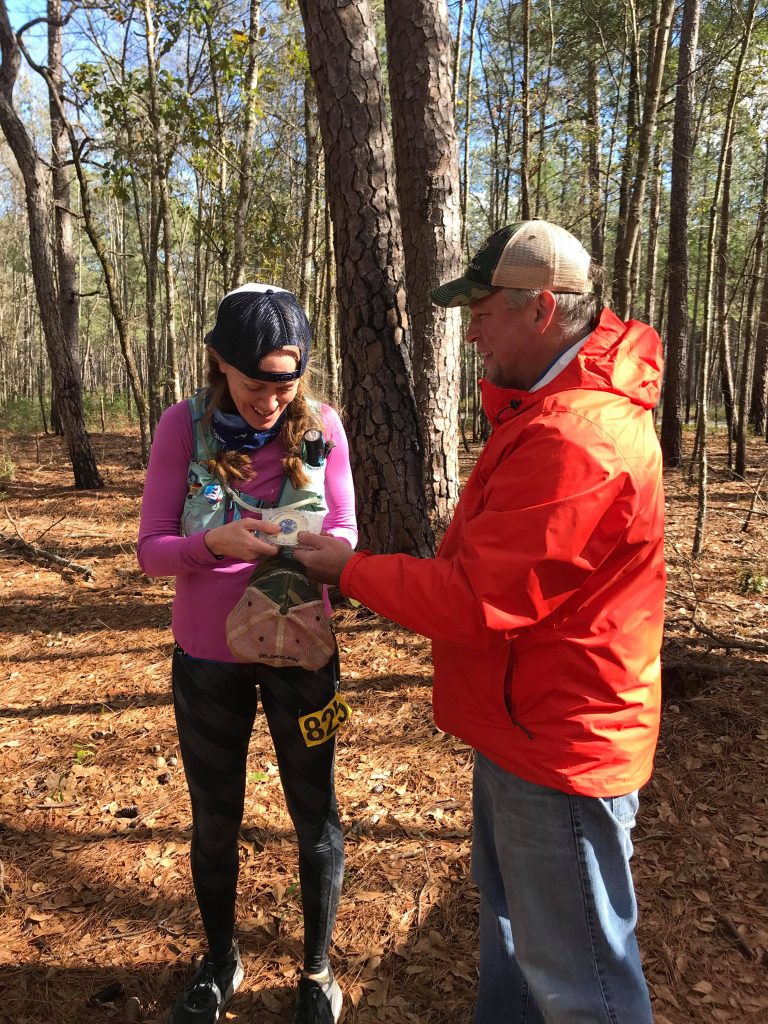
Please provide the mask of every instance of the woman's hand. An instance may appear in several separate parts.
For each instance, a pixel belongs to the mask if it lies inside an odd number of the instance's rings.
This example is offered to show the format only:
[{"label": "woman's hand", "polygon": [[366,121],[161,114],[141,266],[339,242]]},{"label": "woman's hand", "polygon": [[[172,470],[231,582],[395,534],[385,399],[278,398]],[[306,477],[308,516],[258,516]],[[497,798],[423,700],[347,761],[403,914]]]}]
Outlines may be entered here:
[{"label": "woman's hand", "polygon": [[280,548],[254,535],[259,532],[267,535],[280,533],[280,527],[275,523],[249,517],[238,519],[224,525],[205,531],[204,542],[213,555],[227,557],[247,562],[254,562],[263,556],[272,556],[278,554]]}]

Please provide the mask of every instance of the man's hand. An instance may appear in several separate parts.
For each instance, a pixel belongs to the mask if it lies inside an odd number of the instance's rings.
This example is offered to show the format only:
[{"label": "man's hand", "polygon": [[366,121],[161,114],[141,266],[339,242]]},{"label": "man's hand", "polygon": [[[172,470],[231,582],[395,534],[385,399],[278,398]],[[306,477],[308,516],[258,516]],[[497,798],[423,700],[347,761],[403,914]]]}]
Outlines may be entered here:
[{"label": "man's hand", "polygon": [[320,535],[302,531],[298,535],[299,546],[294,549],[293,557],[305,566],[310,577],[318,582],[338,585],[343,569],[355,552],[346,542],[327,535]]},{"label": "man's hand", "polygon": [[209,550],[215,555],[222,557],[228,557],[247,562],[254,562],[263,556],[277,555],[280,549],[276,546],[255,536],[255,532],[267,534],[280,534],[280,527],[275,523],[249,517],[235,520],[207,531],[204,536],[204,541]]}]

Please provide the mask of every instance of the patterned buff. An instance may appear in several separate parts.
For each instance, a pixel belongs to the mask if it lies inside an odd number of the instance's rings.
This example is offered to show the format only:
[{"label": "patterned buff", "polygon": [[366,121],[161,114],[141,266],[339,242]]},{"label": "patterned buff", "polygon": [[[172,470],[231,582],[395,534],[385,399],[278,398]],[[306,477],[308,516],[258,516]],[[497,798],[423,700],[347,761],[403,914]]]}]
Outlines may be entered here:
[{"label": "patterned buff", "polygon": [[249,451],[254,451],[263,447],[271,441],[280,433],[285,413],[284,412],[273,427],[263,431],[254,430],[243,418],[236,414],[228,414],[216,409],[212,417],[212,428],[214,435],[224,451],[242,450]]}]

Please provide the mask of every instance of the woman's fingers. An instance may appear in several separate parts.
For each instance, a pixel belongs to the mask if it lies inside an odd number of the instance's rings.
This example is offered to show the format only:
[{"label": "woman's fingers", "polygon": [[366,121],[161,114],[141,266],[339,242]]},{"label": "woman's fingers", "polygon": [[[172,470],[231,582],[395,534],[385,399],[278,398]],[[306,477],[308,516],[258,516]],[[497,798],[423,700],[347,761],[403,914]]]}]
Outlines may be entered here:
[{"label": "woman's fingers", "polygon": [[281,530],[280,526],[276,523],[269,521],[249,517],[239,520],[240,524],[250,531],[268,534],[279,534]]}]

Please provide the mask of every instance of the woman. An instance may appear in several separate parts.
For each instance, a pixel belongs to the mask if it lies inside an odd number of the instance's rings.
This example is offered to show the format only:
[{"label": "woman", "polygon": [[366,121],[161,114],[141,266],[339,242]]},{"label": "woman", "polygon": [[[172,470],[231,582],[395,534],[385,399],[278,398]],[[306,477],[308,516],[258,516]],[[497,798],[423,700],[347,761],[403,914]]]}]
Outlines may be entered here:
[{"label": "woman", "polygon": [[[343,874],[343,847],[333,781],[335,738],[309,745],[298,719],[327,707],[340,686],[336,654],[319,670],[242,663],[227,647],[226,619],[245,591],[256,562],[281,550],[269,541],[281,528],[259,518],[258,506],[286,505],[286,498],[311,492],[318,507],[327,509],[322,529],[354,546],[357,538],[347,440],[335,410],[308,398],[305,375],[311,342],[309,323],[295,296],[281,289],[250,283],[226,295],[219,305],[215,327],[207,336],[209,387],[194,398],[166,409],[158,424],[146,478],[138,546],[139,564],[149,576],[177,576],[172,627],[176,643],[172,663],[173,698],[180,745],[192,806],[191,871],[208,947],[199,970],[168,1013],[167,1024],[215,1023],[244,976],[234,932],[238,859],[237,838],[243,815],[247,751],[257,705],[257,684],[274,745],[286,802],[298,837],[300,878],[305,929],[303,973],[299,982],[294,1022],[332,1024],[339,1018],[342,996],[327,959]],[[310,469],[301,458],[306,431],[322,431],[321,469]]]}]

